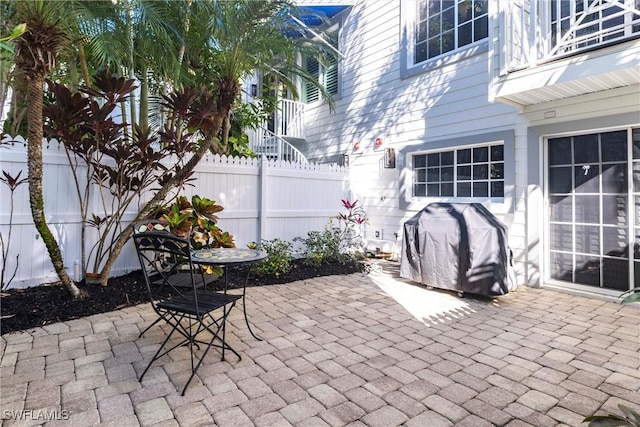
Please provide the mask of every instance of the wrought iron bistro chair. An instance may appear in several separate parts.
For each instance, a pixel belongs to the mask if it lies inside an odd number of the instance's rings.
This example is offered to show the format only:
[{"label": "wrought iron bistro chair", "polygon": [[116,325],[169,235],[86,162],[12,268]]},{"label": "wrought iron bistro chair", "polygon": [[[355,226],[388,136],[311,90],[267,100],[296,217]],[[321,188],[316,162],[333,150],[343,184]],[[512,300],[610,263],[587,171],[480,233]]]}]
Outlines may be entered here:
[{"label": "wrought iron bistro chair", "polygon": [[[223,361],[226,350],[230,350],[240,359],[240,355],[225,342],[225,325],[227,317],[241,295],[227,294],[226,287],[220,291],[208,290],[196,278],[199,274],[191,259],[191,249],[189,241],[175,236],[162,229],[160,225],[149,223],[148,231],[139,230],[132,235],[153,308],[160,318],[171,326],[171,331],[153,357],[140,377],[140,382],[154,362],[177,347],[185,345],[189,347],[191,358],[191,374],[182,391],[183,395],[211,347],[220,347]],[[189,276],[190,287],[175,286],[175,275],[179,273]],[[158,290],[169,287],[170,297],[156,295]],[[180,342],[168,344],[175,332],[182,336]],[[210,340],[204,341],[197,336],[206,331],[211,334]],[[206,346],[203,354],[198,358],[194,351],[199,348],[199,344]],[[180,280],[183,285],[184,276]]]},{"label": "wrought iron bistro chair", "polygon": [[[173,268],[173,263],[164,255],[162,261],[164,268],[154,271],[150,277],[152,285],[161,288],[166,281],[173,287],[186,288],[191,288],[191,273],[179,268]],[[134,224],[133,235],[151,232],[149,231],[171,233],[169,224],[161,220],[147,219]],[[198,274],[193,276],[196,282],[197,287],[207,287],[217,280],[217,276]],[[158,318],[150,325],[139,334],[139,339],[151,328],[163,319]]]}]

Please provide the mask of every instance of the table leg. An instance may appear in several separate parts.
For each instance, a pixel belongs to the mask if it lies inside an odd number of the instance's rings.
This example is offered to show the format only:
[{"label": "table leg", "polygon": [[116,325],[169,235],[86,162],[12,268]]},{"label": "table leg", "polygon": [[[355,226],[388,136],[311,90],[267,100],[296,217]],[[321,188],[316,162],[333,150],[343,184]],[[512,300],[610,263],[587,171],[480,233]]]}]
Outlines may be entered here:
[{"label": "table leg", "polygon": [[243,302],[243,308],[245,319],[246,324],[249,331],[254,338],[259,341],[263,341],[263,339],[256,335],[253,331],[248,320],[248,318],[246,306],[246,288],[251,271],[251,270],[253,266],[254,265],[250,264],[245,278],[245,282],[243,288],[242,300]]}]

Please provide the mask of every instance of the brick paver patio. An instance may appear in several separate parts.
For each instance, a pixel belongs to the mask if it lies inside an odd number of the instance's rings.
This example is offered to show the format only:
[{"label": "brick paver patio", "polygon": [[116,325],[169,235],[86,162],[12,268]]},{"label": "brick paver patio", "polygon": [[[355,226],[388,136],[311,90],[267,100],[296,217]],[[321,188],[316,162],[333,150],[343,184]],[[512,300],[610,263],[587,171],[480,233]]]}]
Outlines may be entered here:
[{"label": "brick paver patio", "polygon": [[187,348],[179,348],[157,362],[141,384],[137,379],[167,330],[156,325],[141,339],[136,336],[156,318],[149,304],[3,336],[0,342],[0,403],[4,425],[141,426],[398,426],[580,425],[583,418],[598,410],[615,411],[620,403],[640,411],[640,312],[639,308],[547,290],[524,288],[496,300],[465,297],[408,284],[389,273],[332,276],[288,284],[247,289],[251,321],[265,341],[256,341],[248,332],[240,309],[234,312],[227,330],[228,341],[244,356],[240,363],[231,353],[224,362],[212,350],[183,398],[179,393],[190,372]]}]

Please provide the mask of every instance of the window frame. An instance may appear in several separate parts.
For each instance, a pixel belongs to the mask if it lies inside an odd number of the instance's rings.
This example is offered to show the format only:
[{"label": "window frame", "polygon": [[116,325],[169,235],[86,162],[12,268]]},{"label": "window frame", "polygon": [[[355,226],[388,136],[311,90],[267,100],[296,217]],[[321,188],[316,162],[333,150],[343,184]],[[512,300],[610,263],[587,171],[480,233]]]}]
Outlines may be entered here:
[{"label": "window frame", "polygon": [[[514,211],[515,197],[515,130],[506,130],[483,134],[471,135],[454,139],[438,140],[407,145],[399,150],[399,155],[397,156],[398,168],[401,172],[399,183],[400,196],[399,201],[400,210],[418,211],[428,204],[436,202],[463,203],[482,203],[496,213],[510,213]],[[503,144],[503,197],[469,197],[447,196],[414,196],[414,156],[424,154],[496,145]]]},{"label": "window frame", "polygon": [[[504,172],[504,142],[479,144],[412,153],[412,165],[413,177],[412,198],[424,197],[428,198],[439,197],[452,197],[458,199],[468,198],[473,199],[481,199],[504,200],[504,183],[505,179]],[[486,195],[477,196],[472,193],[476,192],[474,184],[487,183]],[[493,165],[502,165],[502,178],[491,178]],[[502,182],[502,195],[494,196],[492,183]],[[502,159],[495,160],[492,153],[492,147],[502,147]],[[459,184],[469,184],[470,195],[459,195]],[[486,147],[486,160],[476,160],[476,153]],[[469,168],[468,180],[459,178],[460,168]],[[442,186],[450,184],[453,195],[442,195]],[[451,163],[442,164],[442,154],[452,153]],[[425,165],[419,167],[415,164],[417,156],[425,156]],[[463,161],[459,158],[461,152],[469,150],[469,162]],[[439,192],[438,196],[429,194],[429,187],[439,185]],[[430,172],[435,172],[437,168],[440,174],[438,181],[429,179]],[[442,175],[443,169],[451,169],[451,179],[443,179]],[[418,185],[424,185],[425,195],[416,195],[416,189]],[[486,177],[476,177],[476,171],[482,171],[481,167],[486,167],[485,173]],[[424,169],[424,181],[419,181],[416,173]],[[440,157],[437,165],[429,164],[437,153]]]},{"label": "window frame", "polygon": [[400,52],[400,58],[401,62],[400,73],[400,78],[407,78],[430,70],[434,68],[445,66],[485,52],[489,52],[489,40],[491,36],[492,15],[491,2],[488,3],[487,17],[488,21],[487,27],[487,37],[480,40],[452,50],[421,62],[415,64],[416,32],[417,17],[416,11],[418,0],[402,0],[401,5],[401,22],[400,29],[401,33]]},{"label": "window frame", "polygon": [[[328,73],[335,71],[335,80],[336,89],[335,93],[330,93],[333,99],[337,99],[341,97],[342,79],[342,62],[339,57],[333,62],[325,66],[314,58],[302,54],[301,58],[303,69],[308,72],[307,66],[309,59],[314,59],[317,64],[317,70],[313,73],[316,77],[319,84],[327,90],[327,82],[331,80]],[[334,46],[338,51],[342,43],[340,40],[341,35],[340,26],[336,24],[324,32],[331,41],[336,41]],[[310,101],[307,99],[308,95],[308,83],[302,82],[301,94],[300,99],[305,104],[313,104],[324,99],[321,94],[315,87],[316,94],[316,98]]]}]

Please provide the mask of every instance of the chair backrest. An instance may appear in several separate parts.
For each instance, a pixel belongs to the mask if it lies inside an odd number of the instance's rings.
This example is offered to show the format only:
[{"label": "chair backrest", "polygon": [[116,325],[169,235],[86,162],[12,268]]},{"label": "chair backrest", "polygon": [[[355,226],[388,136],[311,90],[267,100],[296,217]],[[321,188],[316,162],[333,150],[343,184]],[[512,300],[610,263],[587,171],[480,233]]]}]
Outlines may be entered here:
[{"label": "chair backrest", "polygon": [[[191,248],[189,240],[183,239],[171,234],[166,224],[158,221],[148,221],[134,225],[133,239],[150,297],[152,302],[162,299],[168,287],[174,295],[178,294],[182,295],[186,292],[195,290],[195,281],[193,275],[194,270],[190,256]],[[178,274],[189,275],[190,281],[188,289],[176,287],[170,278]]]}]

